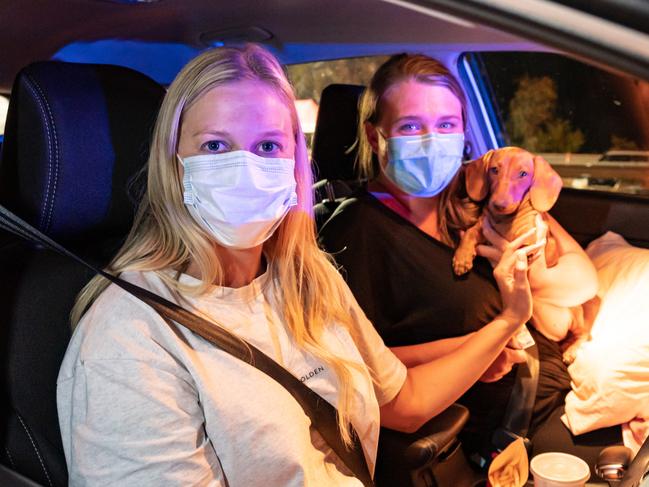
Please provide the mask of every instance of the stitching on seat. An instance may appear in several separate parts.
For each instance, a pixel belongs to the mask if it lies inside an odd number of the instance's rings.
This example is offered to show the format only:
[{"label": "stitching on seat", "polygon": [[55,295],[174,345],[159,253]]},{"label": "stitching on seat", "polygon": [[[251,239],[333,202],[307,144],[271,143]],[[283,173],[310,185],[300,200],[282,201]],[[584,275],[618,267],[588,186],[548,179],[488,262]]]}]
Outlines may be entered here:
[{"label": "stitching on seat", "polygon": [[[48,140],[48,174],[46,191],[41,212],[41,229],[44,231],[48,230],[51,224],[55,196],[58,183],[59,163],[59,157],[58,140],[55,128],[53,115],[49,104],[40,85],[31,76],[26,75],[27,80],[31,83],[26,83],[37,101],[46,123],[46,133]],[[55,165],[52,164],[52,152],[54,153],[55,159]],[[43,102],[47,110],[47,115],[43,106]],[[52,172],[54,175],[54,179],[52,183]]]},{"label": "stitching on seat", "polygon": [[55,157],[54,172],[54,179],[52,187],[48,216],[45,229],[49,229],[51,224],[58,184],[59,168],[59,147],[57,133],[53,115],[48,101],[43,91],[38,82],[32,79],[32,81],[38,90],[47,109],[51,122],[52,137],[54,142],[54,153]]},{"label": "stitching on seat", "polygon": [[5,445],[5,450],[11,466],[15,471],[16,469],[16,467],[12,457],[8,448]]},{"label": "stitching on seat", "polygon": [[42,457],[30,432],[22,418],[20,414],[16,411],[16,416],[17,416],[31,443],[42,467],[47,479],[50,486],[53,486],[53,484],[46,468]]},{"label": "stitching on seat", "polygon": [[[26,76],[26,85],[36,100],[42,114],[46,127],[45,134],[46,132],[48,147],[48,179],[45,190],[45,197],[42,205],[45,206],[49,198],[49,194],[51,171],[51,161],[52,143],[49,128],[49,121],[46,115],[45,110],[38,94],[35,89],[29,76]],[[41,208],[39,226],[42,230],[44,224],[43,219],[44,214]]]}]

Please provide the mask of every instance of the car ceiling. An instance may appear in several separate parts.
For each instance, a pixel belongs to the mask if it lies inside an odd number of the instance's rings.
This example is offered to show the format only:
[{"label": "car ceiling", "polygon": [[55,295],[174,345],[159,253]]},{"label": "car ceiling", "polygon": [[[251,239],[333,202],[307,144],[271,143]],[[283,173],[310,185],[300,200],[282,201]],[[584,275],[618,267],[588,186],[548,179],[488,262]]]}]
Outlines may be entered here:
[{"label": "car ceiling", "polygon": [[587,62],[649,80],[649,29],[644,25],[649,18],[646,0],[598,0],[596,9],[586,0],[178,0],[6,0],[0,4],[0,92],[8,92],[18,70],[33,61],[55,58],[69,61],[114,63],[138,68],[142,62],[154,67],[164,66],[166,75],[152,76],[162,83],[168,83],[189,58],[209,46],[255,41],[265,43],[285,64],[353,56],[411,51],[437,53],[441,51],[487,50],[558,49]]},{"label": "car ceiling", "polygon": [[78,41],[128,40],[146,43],[170,43],[186,45],[197,51],[210,45],[203,39],[205,35],[228,42],[241,37],[252,40],[268,32],[271,38],[267,41],[284,63],[380,52],[389,53],[414,47],[435,44],[442,48],[448,46],[469,48],[475,44],[496,48],[515,45],[520,48],[530,44],[515,36],[467,22],[448,21],[446,17],[423,15],[402,6],[374,0],[244,0],[226,1],[204,0],[162,0],[153,3],[123,4],[108,0],[8,0],[2,2],[0,22],[0,91],[8,92],[18,70],[33,61],[48,59],[65,46]]}]

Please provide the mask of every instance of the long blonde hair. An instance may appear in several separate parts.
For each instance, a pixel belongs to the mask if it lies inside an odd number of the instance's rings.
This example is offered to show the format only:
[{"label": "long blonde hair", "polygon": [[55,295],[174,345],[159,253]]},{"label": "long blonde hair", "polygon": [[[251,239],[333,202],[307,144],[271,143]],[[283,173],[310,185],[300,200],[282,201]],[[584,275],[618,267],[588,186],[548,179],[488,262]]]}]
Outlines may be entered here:
[{"label": "long blonde hair", "polygon": [[[350,368],[357,368],[354,364],[340,358],[320,343],[327,324],[338,322],[353,332],[350,314],[352,303],[344,282],[328,256],[318,248],[312,209],[312,175],[304,136],[300,128],[294,103],[295,96],[282,67],[268,51],[256,45],[248,45],[242,48],[221,48],[208,51],[200,55],[184,67],[170,86],[162,104],[155,126],[147,170],[147,188],[126,241],[106,270],[115,275],[128,271],[156,271],[174,293],[196,296],[205,292],[214,283],[222,283],[223,269],[214,250],[215,241],[192,218],[184,205],[182,187],[176,157],[183,114],[203,95],[216,86],[243,80],[261,81],[274,89],[290,110],[296,142],[295,164],[298,204],[290,210],[274,234],[264,245],[268,274],[266,294],[283,317],[289,330],[297,345],[320,358],[333,368],[339,383],[339,426],[344,440],[350,442],[350,413],[353,406],[353,392]],[[80,293],[71,314],[72,325],[76,326],[84,312],[110,283],[98,275]],[[179,274],[187,269],[191,261],[200,269],[201,285],[192,287],[178,283]],[[171,269],[177,273],[161,272]]]},{"label": "long blonde hair", "polygon": [[[463,125],[466,129],[466,98],[460,84],[450,71],[439,61],[421,54],[408,54],[402,53],[391,57],[377,69],[368,86],[359,100],[357,168],[362,179],[372,179],[378,175],[380,170],[376,161],[373,157],[373,151],[365,130],[366,122],[376,126],[381,117],[381,101],[386,91],[395,84],[410,79],[433,85],[446,87],[457,97],[461,104]],[[472,225],[477,219],[479,208],[467,196],[464,180],[464,171],[462,168],[438,197],[438,222],[440,235],[443,242],[451,246],[457,245],[459,238],[459,231]]]}]

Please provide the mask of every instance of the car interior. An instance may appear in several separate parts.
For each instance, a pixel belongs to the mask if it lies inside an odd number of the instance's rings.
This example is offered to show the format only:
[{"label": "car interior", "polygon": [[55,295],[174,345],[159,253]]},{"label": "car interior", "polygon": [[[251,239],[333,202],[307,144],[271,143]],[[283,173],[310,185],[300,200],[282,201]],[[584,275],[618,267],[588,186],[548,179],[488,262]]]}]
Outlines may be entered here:
[{"label": "car interior", "polygon": [[[595,6],[586,1],[545,2],[520,2],[531,10],[505,7],[506,2],[468,2],[387,0],[263,2],[244,0],[234,5],[206,0],[171,1],[95,0],[52,2],[11,0],[5,7],[12,15],[0,16],[0,91],[9,97],[7,120],[0,148],[0,204],[61,244],[99,267],[107,263],[128,233],[144,181],[142,177],[152,128],[165,88],[185,62],[205,48],[260,41],[287,64],[409,51],[427,52],[454,67],[463,52],[479,50],[563,51],[572,57],[649,81],[649,47],[648,10],[606,0]],[[4,309],[0,322],[2,417],[0,424],[0,485],[67,485],[67,473],[56,412],[56,377],[71,334],[68,315],[77,294],[93,273],[73,261],[20,238],[3,228],[0,232],[0,299]],[[375,482],[379,486],[483,486],[486,478],[467,463],[457,437],[470,412],[456,403],[412,435],[382,429]],[[365,86],[340,80],[322,89],[312,145],[316,200],[314,211],[319,228],[360,184],[354,168],[358,100]],[[583,247],[608,231],[617,232],[632,245],[649,250],[649,197],[565,187],[551,213]],[[615,451],[603,452],[600,468],[610,485],[637,486],[649,471],[649,443],[645,443],[632,461]],[[471,158],[492,148],[478,102],[472,98],[470,122]],[[569,10],[564,24],[550,22],[556,8]],[[612,29],[610,34],[592,35],[602,24]],[[566,27],[576,20],[580,28],[568,33]],[[587,32],[581,32],[582,23],[595,22]],[[590,479],[590,483],[606,485],[605,479]]]}]

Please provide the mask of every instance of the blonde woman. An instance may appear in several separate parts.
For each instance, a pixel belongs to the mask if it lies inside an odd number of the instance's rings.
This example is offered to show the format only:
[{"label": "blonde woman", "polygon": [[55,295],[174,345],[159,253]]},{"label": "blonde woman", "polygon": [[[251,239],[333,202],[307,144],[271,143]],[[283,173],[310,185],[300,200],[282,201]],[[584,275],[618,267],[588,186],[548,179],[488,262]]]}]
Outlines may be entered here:
[{"label": "blonde woman", "polygon": [[[473,271],[460,278],[453,274],[452,257],[462,229],[471,226],[476,220],[478,208],[467,196],[461,162],[463,157],[466,122],[466,101],[460,84],[443,64],[425,55],[401,54],[392,57],[378,68],[360,102],[358,135],[359,145],[358,162],[362,177],[368,181],[367,187],[345,202],[320,232],[322,243],[336,258],[358,302],[385,341],[407,366],[455,353],[460,345],[484,329],[501,311],[505,299],[492,277],[491,267],[487,259],[477,259]],[[590,460],[593,466],[601,447],[619,441],[616,432],[603,438],[574,438],[560,420],[564,398],[571,385],[559,345],[531,328],[540,354],[540,375],[530,428],[535,452],[552,450],[572,452]],[[471,415],[462,440],[466,448],[488,459],[493,451],[492,434],[501,425],[512,390],[515,375],[509,371],[522,359],[513,341],[489,368],[459,401],[469,408]],[[550,230],[558,241],[559,263],[548,271],[544,259],[537,259],[530,267],[529,277],[534,298],[547,300],[561,306],[575,306],[591,298],[597,290],[597,278],[593,265],[579,245],[556,221],[550,218]],[[492,230],[485,229],[486,234],[494,246],[478,246],[478,252],[496,264],[508,244]],[[457,372],[473,363],[474,357],[460,354],[456,369],[447,378],[457,383]]]},{"label": "blonde woman", "polygon": [[[294,105],[294,94],[277,60],[259,46],[217,50],[202,54],[187,65],[169,87],[156,124],[148,166],[148,186],[131,233],[108,270],[217,323],[259,348],[337,408],[341,436],[348,441],[351,424],[358,433],[369,468],[373,471],[380,424],[411,432],[444,408],[484,372],[515,330],[530,316],[531,298],[525,270],[526,260],[515,244],[508,247],[497,270],[505,305],[504,312],[462,349],[476,362],[458,375],[459,384],[447,384],[446,377],[453,360],[434,361],[408,370],[384,344],[358,306],[327,255],[317,248],[311,211],[311,172]],[[148,306],[98,277],[80,295],[71,319],[76,327],[58,378],[58,411],[71,484],[280,486],[321,485],[361,485],[317,433],[294,398],[269,377],[180,326],[170,326]]]}]

